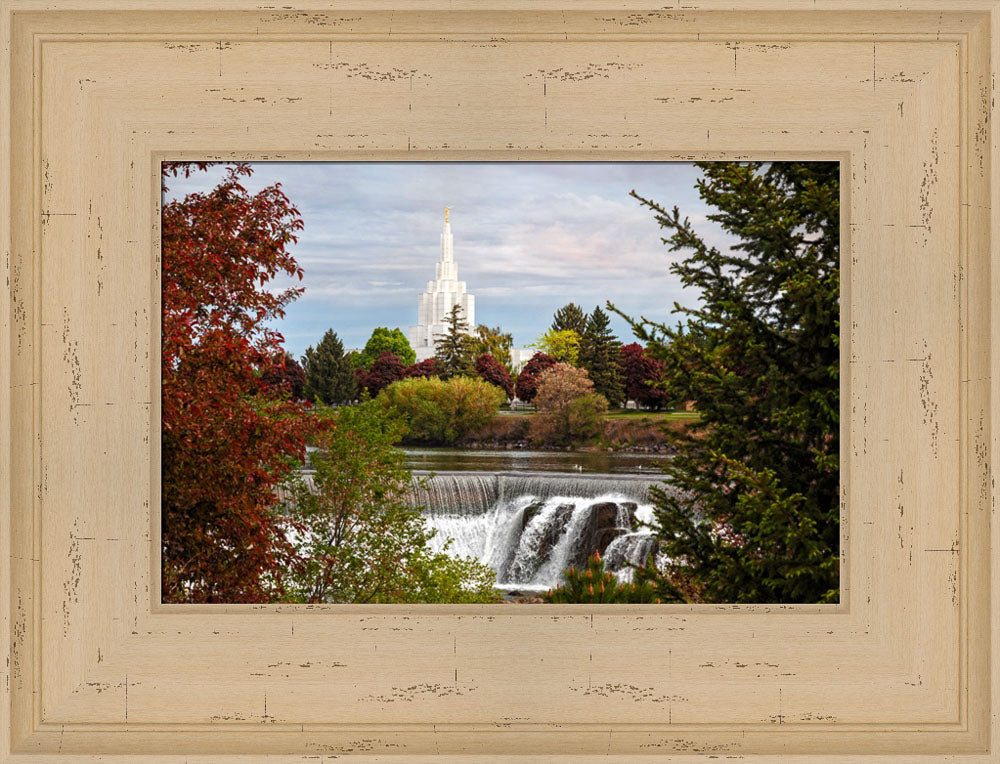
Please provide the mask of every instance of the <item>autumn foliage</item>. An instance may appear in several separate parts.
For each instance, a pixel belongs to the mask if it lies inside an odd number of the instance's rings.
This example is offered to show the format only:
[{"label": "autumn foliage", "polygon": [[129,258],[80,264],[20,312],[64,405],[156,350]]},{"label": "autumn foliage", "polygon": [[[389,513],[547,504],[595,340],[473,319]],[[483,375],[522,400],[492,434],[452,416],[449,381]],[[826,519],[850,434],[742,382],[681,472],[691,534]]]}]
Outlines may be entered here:
[{"label": "autumn foliage", "polygon": [[[271,291],[265,285],[278,274],[303,275],[289,250],[303,224],[298,212],[277,184],[251,194],[240,182],[253,173],[248,163],[229,165],[216,189],[165,203],[162,214],[162,595],[165,602],[267,602],[282,598],[282,574],[294,556],[275,510],[275,488],[304,457],[305,439],[319,420],[289,394],[281,335],[267,328],[267,321],[284,316],[284,309],[302,290]],[[165,163],[164,179],[206,168],[204,164]]]},{"label": "autumn foliage", "polygon": [[634,400],[641,406],[657,410],[664,408],[669,404],[669,397],[663,386],[665,380],[666,368],[662,362],[649,356],[639,343],[632,343],[622,347],[620,353],[620,364],[624,374],[625,395],[627,400]]},{"label": "autumn foliage", "polygon": [[441,376],[441,367],[439,362],[436,358],[432,357],[409,366],[405,369],[405,376],[408,378],[417,377],[428,378],[436,376]]},{"label": "autumn foliage", "polygon": [[283,355],[279,354],[270,368],[262,371],[261,376],[261,384],[266,387],[277,392],[284,392],[294,400],[300,400],[304,398],[306,383],[306,374],[301,364],[288,354]]},{"label": "autumn foliage", "polygon": [[556,363],[540,374],[537,383],[537,392],[534,401],[537,412],[532,418],[530,429],[532,438],[537,445],[568,445],[596,437],[601,433],[604,415],[608,407],[607,399],[595,392],[587,371],[564,363]]},{"label": "autumn foliage", "polygon": [[406,377],[407,368],[395,354],[384,350],[371,365],[370,369],[362,375],[363,385],[367,390],[369,395],[374,397],[389,385]]},{"label": "autumn foliage", "polygon": [[491,355],[486,352],[478,356],[475,363],[476,374],[485,381],[503,390],[508,401],[514,397],[514,384],[510,375],[506,368],[502,365]]}]

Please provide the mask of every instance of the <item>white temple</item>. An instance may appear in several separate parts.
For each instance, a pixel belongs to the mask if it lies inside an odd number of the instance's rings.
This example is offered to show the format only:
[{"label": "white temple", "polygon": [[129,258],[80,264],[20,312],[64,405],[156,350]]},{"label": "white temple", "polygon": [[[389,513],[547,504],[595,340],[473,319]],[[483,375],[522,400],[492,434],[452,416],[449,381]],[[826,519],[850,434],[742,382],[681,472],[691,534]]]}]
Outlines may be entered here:
[{"label": "white temple", "polygon": [[466,291],[466,282],[458,280],[457,265],[453,258],[453,240],[449,219],[449,208],[445,207],[445,224],[440,237],[441,245],[441,256],[435,267],[435,280],[427,282],[427,290],[418,296],[418,324],[409,328],[409,341],[416,354],[416,361],[420,362],[435,355],[435,336],[446,334],[450,326],[444,321],[455,305],[459,305],[470,332],[475,328],[475,305],[474,296]]}]

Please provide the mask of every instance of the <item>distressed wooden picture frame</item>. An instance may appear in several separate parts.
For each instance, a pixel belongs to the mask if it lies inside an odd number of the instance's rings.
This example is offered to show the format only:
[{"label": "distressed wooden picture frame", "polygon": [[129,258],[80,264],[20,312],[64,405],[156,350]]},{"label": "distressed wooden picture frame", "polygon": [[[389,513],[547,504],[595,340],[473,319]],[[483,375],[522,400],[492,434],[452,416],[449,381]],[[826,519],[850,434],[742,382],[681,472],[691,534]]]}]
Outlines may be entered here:
[{"label": "distressed wooden picture frame", "polygon": [[[186,5],[6,0],[2,6],[5,111],[3,204],[5,289],[0,292],[0,611],[5,645],[0,756],[4,762],[137,761],[308,761],[349,754],[415,760],[432,756],[652,760],[729,755],[772,761],[778,753],[845,762],[866,753],[887,761],[998,761],[1000,663],[990,648],[1000,640],[1000,545],[991,473],[999,415],[990,387],[999,347],[991,328],[1000,318],[994,105],[999,37],[996,1],[688,0],[657,9],[643,2],[354,2],[336,10],[311,0],[283,9],[234,0]],[[328,160],[655,160],[743,158],[838,158],[843,167],[842,344],[842,601],[837,606],[162,606],[158,586],[158,165],[163,157]]]}]

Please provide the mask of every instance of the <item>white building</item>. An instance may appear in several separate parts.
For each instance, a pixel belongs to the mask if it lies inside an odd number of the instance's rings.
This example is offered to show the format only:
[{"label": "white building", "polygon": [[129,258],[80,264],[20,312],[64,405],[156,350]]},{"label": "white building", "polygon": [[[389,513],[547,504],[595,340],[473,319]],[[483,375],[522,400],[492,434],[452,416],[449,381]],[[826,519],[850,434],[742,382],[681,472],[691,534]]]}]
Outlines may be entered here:
[{"label": "white building", "polygon": [[519,373],[526,363],[538,352],[538,348],[520,348],[516,347],[511,349],[511,365],[515,373]]},{"label": "white building", "polygon": [[[418,296],[418,324],[409,328],[409,342],[416,354],[416,361],[420,362],[436,355],[435,336],[447,334],[449,326],[444,320],[456,304],[460,307],[470,334],[475,333],[475,297],[466,290],[466,282],[458,280],[458,269],[453,254],[453,240],[449,219],[449,208],[445,207],[445,223],[440,238],[441,256],[435,267],[435,279],[427,282],[427,290]],[[528,348],[511,348],[512,364],[516,372],[520,370],[536,351]]]},{"label": "white building", "polygon": [[453,257],[453,240],[449,219],[449,208],[445,208],[444,226],[440,237],[441,255],[435,267],[435,279],[427,282],[426,292],[418,296],[418,324],[409,328],[409,341],[416,354],[417,363],[435,355],[435,336],[446,334],[450,326],[444,320],[455,305],[459,306],[471,333],[475,327],[475,297],[466,291],[466,282],[458,280],[458,269]]}]

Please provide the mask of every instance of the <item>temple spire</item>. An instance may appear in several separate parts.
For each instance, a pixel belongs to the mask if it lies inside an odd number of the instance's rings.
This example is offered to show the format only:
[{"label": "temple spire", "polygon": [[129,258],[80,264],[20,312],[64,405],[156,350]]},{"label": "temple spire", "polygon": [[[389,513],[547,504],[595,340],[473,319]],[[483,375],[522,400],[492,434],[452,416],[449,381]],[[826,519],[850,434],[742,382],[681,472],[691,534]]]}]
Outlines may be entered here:
[{"label": "temple spire", "polygon": [[453,237],[450,226],[450,207],[445,207],[445,217],[440,236],[440,257],[435,266],[434,279],[427,282],[426,291],[418,296],[417,323],[410,327],[409,341],[417,355],[417,360],[421,361],[434,355],[436,347],[435,337],[447,333],[448,329],[445,319],[455,305],[459,306],[469,326],[475,326],[475,305],[474,296],[468,293],[465,282],[459,280],[458,267],[453,254]]},{"label": "temple spire", "polygon": [[441,255],[440,262],[444,268],[438,268],[437,279],[446,279],[457,280],[457,267],[453,263],[453,239],[450,228],[449,217],[450,207],[445,207],[445,221],[442,228],[441,239]]}]

